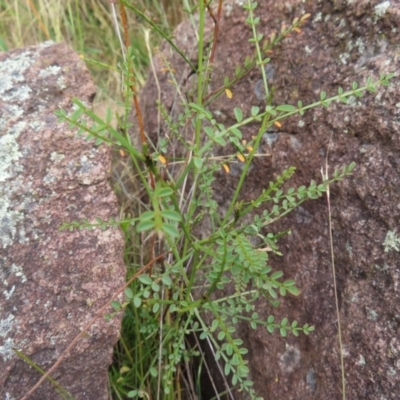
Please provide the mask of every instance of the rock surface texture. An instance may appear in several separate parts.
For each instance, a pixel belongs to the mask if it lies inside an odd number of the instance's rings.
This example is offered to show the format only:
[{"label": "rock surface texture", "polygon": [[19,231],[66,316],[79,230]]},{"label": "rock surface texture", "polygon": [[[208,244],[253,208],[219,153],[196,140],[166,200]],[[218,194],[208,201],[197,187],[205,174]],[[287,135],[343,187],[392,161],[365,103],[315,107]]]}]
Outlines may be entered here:
[{"label": "rock surface texture", "polygon": [[[97,217],[107,220],[117,212],[117,202],[108,182],[111,160],[110,149],[84,140],[64,124],[59,124],[53,112],[61,107],[70,112],[72,96],[81,99],[88,104],[93,100],[95,89],[84,63],[66,45],[47,42],[41,45],[0,54],[0,288],[0,392],[2,400],[20,399],[42,376],[16,355],[13,348],[21,351],[43,369],[47,370],[59,357],[62,352],[124,281],[123,248],[124,244],[122,234],[114,229],[86,231],[58,231],[62,222],[85,218],[92,222]],[[107,370],[112,358],[113,347],[119,336],[119,319],[106,323],[102,315],[51,376],[76,399],[107,399]],[[46,382],[29,398],[40,400],[61,398],[51,384]]]},{"label": "rock surface texture", "polygon": [[[399,1],[268,1],[260,1],[255,13],[260,17],[258,31],[268,36],[304,13],[312,14],[301,35],[294,34],[273,51],[267,74],[275,91],[274,104],[309,104],[317,101],[323,89],[330,95],[337,94],[338,85],[348,89],[354,80],[363,85],[370,75],[376,80],[380,74],[394,72],[393,84],[388,88],[379,90],[378,94],[351,99],[348,105],[333,103],[328,109],[320,108],[284,121],[282,128],[266,132],[260,153],[270,153],[270,157],[256,159],[243,192],[243,199],[252,200],[277,175],[291,165],[298,169],[288,187],[306,185],[312,179],[321,180],[321,167],[325,166],[327,154],[330,170],[355,161],[357,165],[353,176],[331,187],[333,235],[348,399],[398,399],[400,391],[400,228],[399,224],[400,210],[400,5]],[[259,315],[265,318],[272,312],[279,319],[286,317],[315,325],[315,332],[307,336],[282,338],[260,329],[255,331],[241,327],[242,336],[250,352],[248,358],[256,390],[266,399],[329,400],[342,398],[339,351],[328,228],[328,213],[326,199],[308,202],[270,228],[275,232],[291,229],[292,233],[280,241],[281,258],[271,257],[272,268],[284,271],[286,279],[295,279],[302,292],[300,297],[286,297],[276,311],[265,304],[259,304]],[[250,27],[245,23],[246,14],[238,1],[225,1],[210,91],[220,87],[226,75],[233,76],[234,71],[253,50],[247,40],[251,37]],[[235,122],[233,107],[240,107],[245,115],[249,115],[251,106],[265,106],[260,72],[254,71],[232,88],[233,97],[230,101],[225,95],[213,102],[210,109],[217,120],[229,126]],[[179,56],[164,45],[160,56],[154,57],[161,89],[161,101],[171,114],[178,114],[180,100],[165,68],[165,59],[169,60],[183,93],[190,93],[190,71]],[[157,118],[153,118],[158,91],[151,74],[142,98],[147,131],[152,138],[168,133],[166,126],[156,127]],[[196,63],[196,39],[191,25],[185,22],[175,30],[176,44]],[[237,181],[234,171],[228,175],[220,171],[215,184],[215,195],[223,211],[226,199],[231,197]],[[247,139],[257,130],[255,126],[242,130]],[[210,19],[207,29],[210,33],[213,26]]]}]

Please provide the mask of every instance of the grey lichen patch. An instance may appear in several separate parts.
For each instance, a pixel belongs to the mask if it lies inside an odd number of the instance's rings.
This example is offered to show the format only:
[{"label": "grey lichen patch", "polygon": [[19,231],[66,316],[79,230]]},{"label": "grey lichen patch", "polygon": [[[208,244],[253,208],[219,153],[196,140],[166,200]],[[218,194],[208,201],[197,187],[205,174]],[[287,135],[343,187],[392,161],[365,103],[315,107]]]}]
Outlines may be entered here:
[{"label": "grey lichen patch", "polygon": [[290,145],[294,150],[299,151],[301,149],[302,145],[301,141],[296,137],[297,136],[292,135],[290,137]]},{"label": "grey lichen patch", "polygon": [[347,60],[350,58],[350,54],[348,53],[343,53],[339,55],[339,60],[340,60],[342,64],[347,64]]},{"label": "grey lichen patch", "polygon": [[388,231],[386,235],[385,239],[383,243],[384,248],[384,252],[388,252],[394,250],[398,252],[400,252],[400,237],[398,236],[397,235],[395,231]]},{"label": "grey lichen patch", "polygon": [[12,331],[14,323],[14,315],[10,314],[4,319],[0,320],[0,338],[4,338],[3,343],[0,347],[0,356],[2,356],[4,361],[6,361],[14,356],[13,346],[14,348],[14,342],[12,338],[7,338],[7,335]]},{"label": "grey lichen patch", "polygon": [[98,181],[99,177],[97,173],[98,165],[96,161],[94,161],[95,157],[96,149],[92,149],[90,153],[86,155],[82,155],[79,161],[80,167],[76,174],[79,183],[83,185],[90,185]]},{"label": "grey lichen patch", "polygon": [[6,337],[13,327],[13,322],[14,318],[15,318],[13,314],[9,314],[7,317],[7,318],[0,320],[0,337]]},{"label": "grey lichen patch", "polygon": [[13,285],[8,291],[7,289],[3,291],[4,297],[6,298],[7,302],[12,296],[15,291],[15,285]]},{"label": "grey lichen patch", "polygon": [[16,140],[24,127],[24,123],[22,122],[14,126],[15,130],[7,132],[5,135],[0,137],[0,183],[5,182],[8,178],[14,177],[15,173],[21,171],[16,171],[15,165],[22,156],[19,146]]},{"label": "grey lichen patch", "polygon": [[364,356],[361,353],[359,356],[358,362],[357,360],[356,365],[362,366],[366,365],[366,361]]},{"label": "grey lichen patch", "polygon": [[27,278],[24,273],[22,267],[18,266],[19,265],[12,264],[7,270],[7,275],[4,279],[2,278],[4,285],[8,286],[8,277],[14,275],[20,279],[22,283],[25,283],[27,280]]},{"label": "grey lichen patch", "polygon": [[367,319],[371,321],[376,321],[378,319],[378,315],[376,311],[372,309],[370,309],[367,307],[366,306],[367,314]]},{"label": "grey lichen patch", "polygon": [[[64,75],[62,74],[62,70],[60,66],[56,65],[52,65],[42,70],[39,73],[38,77],[43,80],[46,81],[48,77],[49,78],[53,76],[57,77],[56,83],[60,90],[62,90],[66,88],[66,83]],[[45,91],[48,89],[44,87],[43,86],[43,90]]]},{"label": "grey lichen patch", "polygon": [[31,96],[32,91],[30,87],[26,85],[21,85],[21,86],[13,88],[4,93],[2,97],[4,101],[11,102],[22,102],[28,100]]},{"label": "grey lichen patch", "polygon": [[42,42],[39,46],[39,48],[46,48],[51,46],[55,43],[51,40],[46,40],[48,41]]},{"label": "grey lichen patch", "polygon": [[0,96],[2,96],[12,89],[17,85],[25,80],[24,75],[25,71],[31,66],[35,59],[34,54],[28,51],[21,53],[12,58],[8,58],[0,63],[0,75],[2,78],[0,81]]},{"label": "grey lichen patch", "polygon": [[65,79],[65,77],[64,76],[60,76],[57,80],[57,84],[60,90],[64,90],[67,86]]},{"label": "grey lichen patch", "polygon": [[264,141],[270,146],[278,139],[278,135],[280,135],[276,132],[265,132],[262,137],[263,141]]},{"label": "grey lichen patch", "polygon": [[[23,216],[20,210],[16,208],[13,199],[14,194],[20,183],[18,176],[24,171],[19,161],[23,156],[17,140],[22,131],[26,128],[26,123],[18,120],[23,114],[23,109],[17,104],[12,103],[24,101],[31,96],[31,90],[29,86],[25,84],[25,73],[35,60],[35,56],[31,51],[26,51],[0,62],[0,74],[2,78],[0,82],[0,97],[4,104],[2,107],[2,117],[0,120],[0,133],[4,133],[0,138],[0,247],[6,248],[11,245],[17,236],[17,224],[23,221]],[[20,241],[25,242],[25,233],[21,232],[20,237]],[[7,296],[12,296],[9,290]]]},{"label": "grey lichen patch", "polygon": [[295,211],[296,219],[297,222],[303,224],[307,224],[311,223],[313,219],[311,214],[305,209],[303,207],[299,206]]},{"label": "grey lichen patch", "polygon": [[53,75],[57,75],[60,74],[61,70],[60,66],[54,65],[41,70],[38,76],[41,78],[45,78]]},{"label": "grey lichen patch", "polygon": [[[13,209],[12,204],[12,199],[16,180],[10,181],[14,178],[21,172],[22,168],[17,162],[22,156],[19,146],[16,140],[21,132],[25,128],[25,123],[21,122],[14,125],[5,135],[0,137],[0,244],[5,248],[11,245],[16,235],[16,227],[17,223],[22,221],[23,218],[21,213]],[[9,181],[8,185],[5,181]]]},{"label": "grey lichen patch", "polygon": [[306,377],[306,382],[307,386],[311,392],[313,392],[315,391],[317,382],[315,369],[314,368],[310,368],[307,372]]},{"label": "grey lichen patch", "polygon": [[56,152],[52,152],[50,156],[51,160],[57,162],[58,162],[64,159],[65,157],[65,155],[64,154],[60,154]]},{"label": "grey lichen patch", "polygon": [[383,2],[378,4],[374,7],[375,13],[375,15],[379,18],[381,18],[387,11],[390,6],[390,1],[385,1]]},{"label": "grey lichen patch", "polygon": [[18,120],[23,114],[23,109],[19,106],[15,104],[6,104],[4,105],[3,106],[3,117],[5,118],[0,118],[0,132],[4,131],[6,127],[6,119],[11,119]]},{"label": "grey lichen patch", "polygon": [[14,351],[15,345],[14,341],[12,338],[8,338],[4,340],[3,345],[0,346],[0,356],[2,356],[4,361],[6,361],[14,357],[15,355]]},{"label": "grey lichen patch", "polygon": [[297,347],[289,345],[286,345],[286,351],[280,356],[279,361],[279,365],[283,373],[289,373],[293,372],[300,362],[301,356],[300,350]]},{"label": "grey lichen patch", "polygon": [[316,14],[312,21],[313,23],[322,21],[322,14],[323,13],[320,12],[316,13]]},{"label": "grey lichen patch", "polygon": [[360,37],[356,40],[355,45],[357,48],[359,52],[359,53],[363,54],[365,52],[366,48],[365,44],[362,38],[361,39]]}]

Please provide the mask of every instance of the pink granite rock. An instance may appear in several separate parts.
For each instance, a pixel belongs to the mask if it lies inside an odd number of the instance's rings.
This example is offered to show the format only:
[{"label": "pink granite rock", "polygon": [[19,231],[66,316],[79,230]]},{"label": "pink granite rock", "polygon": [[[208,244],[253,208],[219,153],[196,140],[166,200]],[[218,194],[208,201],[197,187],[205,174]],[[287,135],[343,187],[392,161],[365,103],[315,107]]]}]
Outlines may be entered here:
[{"label": "pink granite rock", "polygon": [[[254,200],[273,178],[291,165],[298,171],[286,187],[305,185],[312,179],[321,180],[321,167],[325,166],[328,145],[332,136],[329,154],[330,170],[355,161],[357,166],[353,176],[331,188],[334,250],[336,262],[348,399],[398,399],[400,391],[400,225],[400,88],[399,81],[400,1],[306,1],[296,0],[278,1],[266,0],[259,3],[255,12],[260,18],[259,31],[267,36],[306,12],[312,14],[301,35],[294,34],[274,50],[266,72],[275,92],[274,104],[309,104],[318,100],[321,90],[335,96],[338,86],[350,87],[353,80],[364,85],[368,76],[378,78],[380,74],[395,72],[394,82],[388,89],[380,89],[377,95],[367,94],[361,99],[351,97],[349,105],[335,103],[328,109],[320,108],[283,122],[283,126],[266,132],[259,152],[272,155],[254,160],[250,176],[242,191],[242,200]],[[258,305],[260,318],[274,313],[279,321],[284,316],[315,325],[316,330],[308,336],[282,338],[260,329],[254,331],[243,326],[238,327],[249,350],[249,364],[256,391],[266,399],[333,400],[342,398],[339,354],[328,230],[328,216],[326,199],[308,202],[285,218],[268,228],[276,233],[290,228],[292,233],[280,241],[281,258],[271,257],[271,266],[276,270],[284,270],[286,278],[294,278],[303,293],[298,297],[286,297],[277,311],[261,301]],[[246,14],[240,6],[246,1],[225,1],[210,91],[222,86],[226,75],[233,76],[235,70],[253,50],[248,41],[251,35],[250,28],[245,22]],[[233,97],[230,101],[224,94],[209,107],[217,121],[229,126],[235,123],[233,108],[240,107],[245,115],[249,115],[251,106],[265,107],[260,71],[254,71],[232,87]],[[155,58],[161,90],[161,100],[166,110],[176,117],[180,111],[180,98],[163,66],[168,59],[178,81],[182,95],[190,98],[194,87],[191,82],[195,76],[179,55],[175,54],[165,45],[161,56]],[[155,80],[151,76],[142,95],[143,113],[146,117],[146,131],[155,141],[159,132],[154,112],[158,91]],[[237,175],[233,169],[229,175],[223,172],[217,174],[215,196],[222,214],[237,185]],[[190,23],[184,23],[177,28],[174,35],[178,46],[196,63],[196,38]],[[255,125],[241,130],[248,140],[256,130]],[[229,154],[233,149],[219,148],[215,155]],[[168,126],[162,125],[160,135],[168,134]],[[209,17],[206,31],[211,32],[213,24]]]},{"label": "pink granite rock", "polygon": [[[124,241],[121,232],[115,229],[84,231],[58,231],[62,222],[85,218],[93,222],[96,216],[106,220],[117,215],[117,202],[108,182],[111,165],[110,147],[96,145],[77,136],[77,131],[57,122],[54,111],[61,108],[71,111],[71,98],[76,97],[90,104],[95,94],[95,88],[84,62],[65,45],[47,42],[39,46],[16,50],[0,54],[0,310],[0,393],[2,399],[18,399],[38,381],[41,375],[17,357],[12,348],[20,350],[46,371],[53,364],[68,345],[124,281],[123,247]],[[107,399],[107,370],[112,360],[113,346],[118,339],[120,330],[120,318],[107,323],[101,316],[64,360],[52,377],[76,399]],[[45,382],[30,398],[40,400],[61,398],[49,383]]]}]

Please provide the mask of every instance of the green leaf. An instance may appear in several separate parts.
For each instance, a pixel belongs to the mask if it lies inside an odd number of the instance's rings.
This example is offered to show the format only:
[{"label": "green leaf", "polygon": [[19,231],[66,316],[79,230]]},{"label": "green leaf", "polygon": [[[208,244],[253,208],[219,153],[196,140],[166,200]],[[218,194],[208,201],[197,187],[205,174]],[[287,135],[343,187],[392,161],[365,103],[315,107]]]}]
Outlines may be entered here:
[{"label": "green leaf", "polygon": [[353,162],[348,166],[348,172],[352,172],[356,166],[356,164],[357,163]]},{"label": "green leaf", "polygon": [[238,375],[234,374],[232,376],[232,385],[235,386],[236,386],[239,378],[238,379]]},{"label": "green leaf", "polygon": [[276,107],[277,112],[278,111],[287,112],[297,112],[297,108],[291,105],[280,105]]},{"label": "green leaf", "polygon": [[265,112],[273,116],[274,118],[277,114],[276,110],[272,107],[273,106],[268,105],[265,108]]},{"label": "green leaf", "polygon": [[158,190],[157,189],[155,195],[159,197],[165,197],[169,196],[173,194],[173,192],[172,188],[167,187],[163,187]]},{"label": "green leaf", "polygon": [[160,308],[160,303],[155,303],[152,308],[153,313],[157,313]]},{"label": "green leaf", "polygon": [[297,283],[293,280],[287,280],[283,282],[283,285],[287,288],[291,286],[293,286]]},{"label": "green leaf", "polygon": [[251,116],[254,117],[258,115],[260,108],[257,106],[252,106],[251,111]]},{"label": "green leaf", "polygon": [[174,225],[166,223],[165,222],[162,226],[161,230],[166,234],[173,237],[179,237],[179,235],[180,235],[178,230]]},{"label": "green leaf", "polygon": [[203,163],[203,159],[198,157],[194,157],[193,162],[194,160],[194,164],[198,170],[199,169],[202,167]]},{"label": "green leaf", "polygon": [[283,272],[281,271],[277,271],[273,273],[270,278],[273,280],[276,280],[282,277],[283,276]]},{"label": "green leaf", "polygon": [[190,104],[189,102],[189,107],[198,112],[199,113],[204,113],[205,115],[206,111],[205,108],[202,106],[196,103],[191,102]]},{"label": "green leaf", "polygon": [[163,284],[169,287],[172,285],[172,280],[169,275],[164,275],[163,274],[162,279]]},{"label": "green leaf", "polygon": [[228,363],[226,363],[224,369],[224,373],[227,377],[229,374],[231,369],[231,365]]},{"label": "green leaf", "polygon": [[209,137],[212,138],[214,137],[215,133],[212,127],[208,126],[207,126],[203,128],[205,129],[204,130]]},{"label": "green leaf", "polygon": [[84,112],[84,109],[80,108],[79,109],[73,112],[69,117],[72,121],[77,121],[81,116]]},{"label": "green leaf", "polygon": [[287,332],[286,329],[281,327],[280,329],[280,333],[282,337],[286,337],[287,336]]},{"label": "green leaf", "polygon": [[218,340],[222,341],[222,339],[223,341],[225,337],[225,333],[224,331],[220,331],[218,335]]},{"label": "green leaf", "polygon": [[178,222],[182,219],[180,214],[178,212],[171,210],[163,210],[161,213],[161,214],[163,217],[163,218]]},{"label": "green leaf", "polygon": [[105,122],[106,120],[107,124],[111,124],[110,123],[112,119],[112,112],[110,108],[108,106],[106,111],[106,115]]},{"label": "green leaf", "polygon": [[134,296],[133,303],[136,308],[139,308],[140,307],[142,303],[142,299],[141,298],[136,296],[135,298]]},{"label": "green leaf", "polygon": [[157,377],[158,376],[158,372],[156,368],[152,367],[151,366],[149,370],[150,374],[154,377]]},{"label": "green leaf", "polygon": [[230,130],[238,139],[242,139],[242,135],[241,131],[237,128],[231,128]]},{"label": "green leaf", "polygon": [[155,224],[154,220],[150,221],[146,221],[142,222],[137,225],[136,229],[138,233],[148,230],[153,229],[155,225]]},{"label": "green leaf", "polygon": [[119,301],[113,301],[112,300],[111,305],[116,311],[119,311],[121,309],[121,305]]},{"label": "green leaf", "polygon": [[152,283],[151,287],[154,292],[159,292],[160,288],[160,285],[156,284],[158,283],[153,282]]},{"label": "green leaf", "polygon": [[320,100],[322,101],[326,99],[326,92],[324,91],[322,91],[320,95]]},{"label": "green leaf", "polygon": [[296,287],[295,286],[291,286],[286,288],[288,292],[292,294],[293,295],[298,296],[300,294],[300,290]]},{"label": "green leaf", "polygon": [[154,219],[154,211],[146,211],[140,215],[140,221],[142,222],[152,220]]},{"label": "green leaf", "polygon": [[144,274],[143,274],[138,277],[138,278],[140,282],[146,285],[150,285],[152,284],[152,280],[148,275]]},{"label": "green leaf", "polygon": [[249,373],[249,369],[246,365],[242,364],[238,366],[238,375],[240,375],[242,377],[246,377]]},{"label": "green leaf", "polygon": [[133,292],[130,288],[126,288],[124,292],[126,296],[128,299],[132,299],[134,295],[133,296]]},{"label": "green leaf", "polygon": [[212,324],[211,325],[210,331],[213,332],[216,330],[219,324],[219,321],[217,320],[213,320]]},{"label": "green leaf", "polygon": [[199,335],[200,340],[204,340],[205,339],[209,336],[208,332],[204,331],[200,334],[200,337]]},{"label": "green leaf", "polygon": [[234,110],[235,117],[237,121],[238,122],[240,123],[241,122],[243,118],[243,114],[241,109],[237,107],[235,107]]}]

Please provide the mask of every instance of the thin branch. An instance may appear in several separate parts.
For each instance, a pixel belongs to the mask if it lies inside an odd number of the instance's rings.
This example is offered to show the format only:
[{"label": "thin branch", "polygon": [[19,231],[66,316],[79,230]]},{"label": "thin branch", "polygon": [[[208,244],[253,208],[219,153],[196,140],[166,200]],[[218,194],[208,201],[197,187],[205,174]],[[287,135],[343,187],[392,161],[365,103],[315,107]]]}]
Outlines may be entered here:
[{"label": "thin branch", "polygon": [[209,4],[207,4],[207,9],[210,15],[214,22],[214,28],[213,43],[211,51],[209,60],[210,64],[213,64],[218,40],[219,28],[219,24],[221,19],[222,11],[222,6],[223,0],[219,0],[218,8],[217,12],[217,16],[215,17]]},{"label": "thin branch", "polygon": [[[341,332],[341,325],[339,305],[337,285],[336,278],[336,274],[333,243],[332,228],[331,208],[330,199],[330,188],[328,184],[326,194],[327,198],[328,212],[328,218],[329,236],[331,257],[332,269],[333,281],[333,285],[335,300],[337,318],[338,328],[338,336],[340,356],[341,370],[342,392],[342,399],[346,400],[346,392],[345,375],[344,360],[342,339]],[[326,158],[325,169],[325,173],[321,167],[321,172],[323,179],[329,179],[328,172],[328,166],[329,146],[331,142],[332,135],[331,135],[328,146]]]}]

